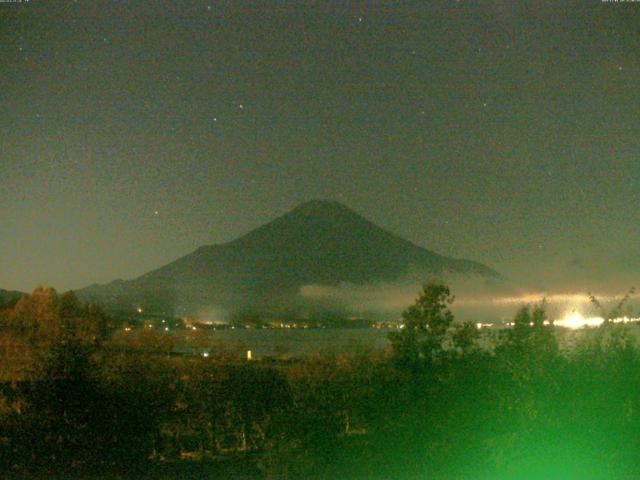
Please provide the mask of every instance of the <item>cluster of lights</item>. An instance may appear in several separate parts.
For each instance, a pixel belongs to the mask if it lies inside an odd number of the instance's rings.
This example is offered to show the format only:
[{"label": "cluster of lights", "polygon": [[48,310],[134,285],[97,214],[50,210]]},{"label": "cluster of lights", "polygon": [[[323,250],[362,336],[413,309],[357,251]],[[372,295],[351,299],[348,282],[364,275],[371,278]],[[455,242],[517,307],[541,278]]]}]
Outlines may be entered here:
[{"label": "cluster of lights", "polygon": [[578,329],[586,327],[598,327],[604,322],[604,318],[600,317],[585,317],[577,312],[573,312],[559,320],[555,321],[555,325],[561,327],[572,329]]},{"label": "cluster of lights", "polygon": [[491,323],[483,323],[480,322],[476,323],[476,328],[479,329],[492,327],[494,325]]},{"label": "cluster of lights", "polygon": [[[578,329],[588,327],[597,327],[603,324],[606,320],[602,317],[585,317],[577,312],[573,312],[562,319],[555,321],[555,325],[572,329]],[[640,318],[632,318],[625,316],[609,320],[613,323],[628,323],[640,321]]]},{"label": "cluster of lights", "polygon": [[[553,322],[554,326],[572,329],[573,330],[592,327],[600,327],[606,320],[602,317],[596,316],[590,317],[586,317],[578,312],[572,312],[564,317]],[[624,316],[625,317],[619,317],[609,320],[611,323],[620,324],[625,324],[629,323],[640,322],[640,318]],[[475,323],[476,329],[489,328],[496,326],[496,324],[490,323]],[[503,323],[507,327],[512,327],[516,324],[512,321]],[[547,320],[542,323],[546,326],[553,324]],[[533,321],[528,326],[534,326]]]}]

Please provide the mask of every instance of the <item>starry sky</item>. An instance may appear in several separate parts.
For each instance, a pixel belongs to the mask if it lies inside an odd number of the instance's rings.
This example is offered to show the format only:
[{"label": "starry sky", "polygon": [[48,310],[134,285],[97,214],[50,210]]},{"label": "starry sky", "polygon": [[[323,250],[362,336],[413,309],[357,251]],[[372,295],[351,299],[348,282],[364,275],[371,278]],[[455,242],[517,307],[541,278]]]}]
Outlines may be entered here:
[{"label": "starry sky", "polygon": [[415,2],[147,0],[27,0],[0,3],[0,288],[29,290],[42,283],[62,290],[139,275],[207,244],[229,241],[310,199],[338,200],[390,231],[439,253],[483,261],[507,275],[542,287],[577,288],[587,281],[628,287],[640,269],[640,122],[640,2],[496,0]]}]

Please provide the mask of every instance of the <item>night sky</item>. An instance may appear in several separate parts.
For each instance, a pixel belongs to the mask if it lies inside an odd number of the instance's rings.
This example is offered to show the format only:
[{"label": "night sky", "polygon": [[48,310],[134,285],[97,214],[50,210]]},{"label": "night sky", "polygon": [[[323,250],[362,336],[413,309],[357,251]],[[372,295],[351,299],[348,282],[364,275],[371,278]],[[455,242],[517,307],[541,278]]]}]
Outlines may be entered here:
[{"label": "night sky", "polygon": [[0,5],[0,288],[29,290],[41,283],[63,290],[140,275],[206,244],[226,242],[282,214],[306,199],[337,199],[388,230],[436,252],[482,261],[510,276],[545,287],[579,288],[586,281],[630,287],[640,269],[640,3],[605,3],[597,1],[288,2],[190,0],[170,1],[33,0]]}]

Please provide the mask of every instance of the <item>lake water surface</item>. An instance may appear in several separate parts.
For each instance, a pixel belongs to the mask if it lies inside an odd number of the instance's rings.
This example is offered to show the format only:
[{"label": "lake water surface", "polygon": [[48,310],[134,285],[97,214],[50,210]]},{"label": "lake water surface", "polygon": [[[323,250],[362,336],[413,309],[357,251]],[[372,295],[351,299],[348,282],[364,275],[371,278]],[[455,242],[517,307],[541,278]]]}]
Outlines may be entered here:
[{"label": "lake water surface", "polygon": [[249,329],[236,328],[232,329],[217,330],[212,332],[213,339],[221,342],[228,348],[242,345],[243,349],[252,351],[255,356],[276,355],[290,355],[295,356],[308,355],[323,350],[343,351],[362,347],[381,350],[388,346],[387,337],[389,330],[368,328],[349,329]]},{"label": "lake water surface", "polygon": [[[243,350],[251,350],[255,357],[280,355],[291,356],[304,356],[323,351],[329,351],[340,352],[365,349],[382,350],[389,346],[388,333],[396,329],[375,329],[371,328],[343,329],[332,328],[322,329],[257,329],[238,328],[234,329],[221,329],[210,332],[211,339],[224,345],[226,349]],[[578,329],[574,330],[563,328],[554,330],[561,349],[572,349],[585,335],[589,336],[595,334],[598,329],[590,328]],[[478,344],[483,348],[492,349],[502,328],[483,329]],[[626,326],[632,335],[640,342],[640,328],[636,323]],[[190,343],[187,339],[186,344]]]}]

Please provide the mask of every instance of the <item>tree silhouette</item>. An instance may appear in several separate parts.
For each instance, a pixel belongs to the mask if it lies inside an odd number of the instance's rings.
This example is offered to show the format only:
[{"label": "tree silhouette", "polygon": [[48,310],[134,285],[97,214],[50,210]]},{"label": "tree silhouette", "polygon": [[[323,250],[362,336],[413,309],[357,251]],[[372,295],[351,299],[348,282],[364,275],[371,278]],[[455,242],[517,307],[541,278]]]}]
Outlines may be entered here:
[{"label": "tree silhouette", "polygon": [[389,337],[394,353],[401,362],[410,365],[415,365],[421,362],[433,362],[441,355],[445,348],[446,337],[455,317],[448,307],[455,301],[448,287],[443,284],[430,282],[424,285],[420,294],[413,305],[406,309],[402,314],[404,328],[399,332],[392,332]]}]

